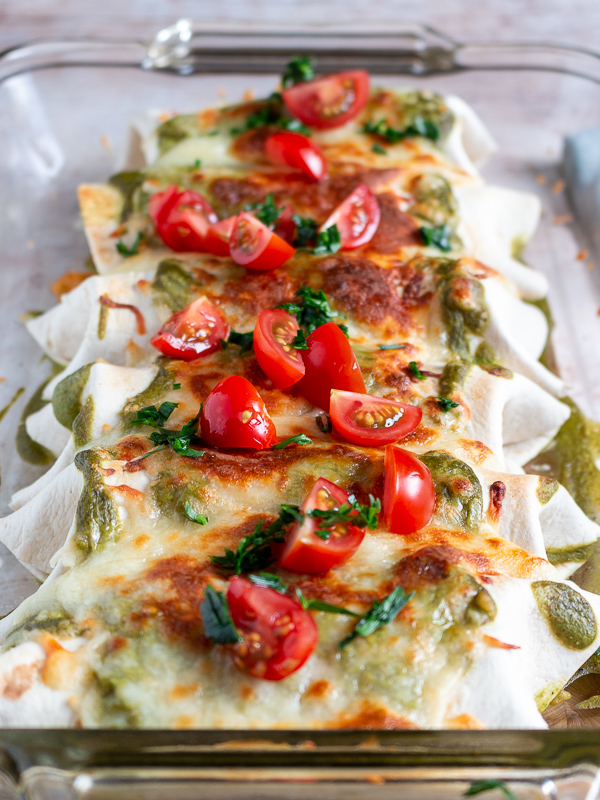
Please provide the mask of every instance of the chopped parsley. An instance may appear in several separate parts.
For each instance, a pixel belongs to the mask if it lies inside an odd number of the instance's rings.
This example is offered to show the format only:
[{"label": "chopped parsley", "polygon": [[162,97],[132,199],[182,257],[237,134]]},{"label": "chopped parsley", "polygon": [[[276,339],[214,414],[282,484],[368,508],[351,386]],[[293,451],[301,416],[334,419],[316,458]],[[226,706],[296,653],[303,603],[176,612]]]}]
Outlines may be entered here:
[{"label": "chopped parsley", "polygon": [[413,122],[403,128],[396,129],[392,127],[383,119],[376,123],[372,122],[366,122],[362,130],[365,133],[379,136],[392,144],[397,143],[407,138],[413,138],[416,136],[421,136],[436,142],[440,137],[440,129],[435,123],[420,116],[415,116]]},{"label": "chopped parsley", "polygon": [[422,240],[425,245],[435,247],[444,252],[448,252],[452,249],[452,245],[450,239],[452,232],[448,225],[445,223],[436,227],[429,227],[423,226],[418,229]]},{"label": "chopped parsley", "polygon": [[201,159],[197,158],[196,158],[194,162],[194,167],[197,169],[201,167],[202,163]]},{"label": "chopped parsley", "polygon": [[414,591],[407,595],[399,584],[388,596],[381,601],[374,601],[372,607],[359,621],[352,632],[342,640],[338,646],[338,650],[342,650],[345,646],[359,636],[366,637],[370,635],[383,626],[388,624],[396,618],[402,609],[410,600],[414,596]]},{"label": "chopped parsley", "polygon": [[138,249],[143,237],[141,230],[137,235],[132,247],[127,247],[120,238],[116,244],[116,249],[122,256],[127,257],[133,256],[138,254]]},{"label": "chopped parsley", "polygon": [[444,411],[444,412],[448,412],[453,409],[460,405],[459,403],[443,397],[439,396],[436,400],[440,409]]},{"label": "chopped parsley", "polygon": [[172,389],[174,390],[178,390],[181,389],[181,383],[176,383],[172,385]]},{"label": "chopped parsley", "polygon": [[271,125],[306,135],[310,135],[310,129],[295,118],[286,117],[284,114],[284,107],[281,95],[275,91],[265,100],[264,104],[248,116],[242,126],[230,129],[230,135],[236,136],[247,131],[266,126]]},{"label": "chopped parsley", "polygon": [[472,783],[470,787],[464,792],[463,796],[473,796],[488,791],[496,789],[503,793],[508,800],[517,800],[517,797],[514,792],[509,789],[504,781],[498,780],[481,780]]},{"label": "chopped parsley", "polygon": [[388,350],[402,349],[407,347],[409,345],[405,344],[385,344],[383,345],[377,345],[378,349],[383,351]]},{"label": "chopped parsley", "polygon": [[297,506],[287,505],[282,505],[278,518],[266,527],[263,522],[258,523],[251,535],[242,538],[235,551],[226,548],[223,556],[211,556],[211,561],[221,569],[238,575],[242,573],[263,569],[275,560],[271,548],[271,544],[285,541],[285,533],[288,526],[296,520],[302,521],[303,517]]},{"label": "chopped parsley", "polygon": [[302,446],[312,444],[312,440],[304,434],[299,434],[294,436],[290,437],[275,445],[273,445],[272,449],[283,449],[288,446],[292,444],[298,444]]},{"label": "chopped parsley", "polygon": [[300,328],[296,334],[290,345],[293,349],[300,350],[309,350],[308,345],[305,334]]},{"label": "chopped parsley", "polygon": [[422,374],[418,366],[417,362],[411,361],[408,365],[408,369],[412,376],[416,378],[421,381],[426,379],[426,376]]},{"label": "chopped parsley", "polygon": [[314,250],[315,255],[333,254],[341,248],[341,238],[338,227],[335,224],[318,233]]},{"label": "chopped parsley", "polygon": [[301,217],[297,214],[293,214],[292,219],[296,226],[295,238],[293,244],[294,248],[302,248],[313,245],[317,238],[318,223],[314,219]]},{"label": "chopped parsley", "polygon": [[246,206],[244,210],[249,211],[253,211],[254,216],[269,228],[273,228],[284,209],[276,206],[274,202],[274,197],[271,192],[266,198],[264,203],[255,203]]},{"label": "chopped parsley", "polygon": [[227,349],[229,345],[236,345],[240,347],[240,352],[243,353],[247,352],[253,349],[253,343],[254,331],[252,331],[241,333],[231,329],[227,340],[219,339],[220,343],[223,349]]},{"label": "chopped parsley", "polygon": [[190,503],[186,500],[184,508],[185,514],[187,518],[196,523],[202,525],[206,525],[209,521],[207,517],[200,513],[195,512]]},{"label": "chopped parsley", "polygon": [[299,83],[313,80],[315,76],[313,60],[308,57],[296,56],[287,64],[282,76],[282,87],[287,88],[293,86]]},{"label": "chopped parsley", "polygon": [[[316,291],[306,286],[302,286],[295,292],[296,302],[280,304],[276,308],[280,308],[286,311],[297,319],[299,325],[308,335],[318,327],[336,319],[340,316],[331,309],[326,295],[322,290]],[[347,331],[346,326],[340,326],[346,335]]]},{"label": "chopped parsley", "polygon": [[336,509],[312,509],[307,512],[308,516],[320,520],[315,535],[327,542],[332,529],[336,524],[351,524],[361,529],[367,527],[376,530],[381,508],[381,501],[369,494],[369,504],[360,504],[354,495],[348,496],[348,502]]},{"label": "chopped parsley", "polygon": [[375,153],[383,155],[387,155],[387,151],[380,145],[378,143],[374,143],[371,148],[371,150]]},{"label": "chopped parsley", "polygon": [[200,606],[200,610],[204,625],[204,630],[206,637],[219,644],[233,644],[243,640],[237,631],[232,620],[226,596],[222,592],[218,592],[209,584],[206,589],[204,598]]},{"label": "chopped parsley", "polygon": [[[191,457],[198,457],[203,456],[205,452],[191,448],[191,439],[197,438],[197,424],[200,417],[201,407],[195,417],[187,422],[180,430],[166,429],[164,425],[179,404],[167,401],[158,406],[149,406],[137,411],[136,418],[129,423],[133,425],[146,425],[158,429],[148,436],[152,442],[158,446],[153,452],[170,447],[180,455]],[[147,453],[144,458],[151,454]]]},{"label": "chopped parsley", "polygon": [[[326,603],[316,599],[310,599],[306,598],[298,587],[294,587],[294,594],[303,609],[321,611],[329,613],[340,614],[360,618],[361,615],[348,609],[338,606]],[[270,588],[282,594],[286,594],[290,587],[281,580],[279,576],[269,573],[261,573],[247,576],[256,585],[265,588]]]}]

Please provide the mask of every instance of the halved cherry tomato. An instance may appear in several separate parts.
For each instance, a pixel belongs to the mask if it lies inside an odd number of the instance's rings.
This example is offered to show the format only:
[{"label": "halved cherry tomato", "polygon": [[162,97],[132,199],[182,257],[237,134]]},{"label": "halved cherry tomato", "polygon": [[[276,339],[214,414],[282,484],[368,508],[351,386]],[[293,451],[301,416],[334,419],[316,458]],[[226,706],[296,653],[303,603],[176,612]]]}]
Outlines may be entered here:
[{"label": "halved cherry tomato", "polygon": [[322,129],[338,127],[356,116],[365,106],[369,97],[369,74],[362,70],[357,70],[329,75],[311,81],[299,83],[282,92],[284,103],[294,116],[307,125]]},{"label": "halved cherry tomato", "polygon": [[268,159],[274,163],[298,169],[315,181],[319,181],[326,175],[327,165],[322,152],[318,146],[305,136],[291,132],[283,132],[274,134],[268,137],[265,143],[265,153]]},{"label": "halved cherry tomato", "polygon": [[328,411],[330,404],[330,394],[332,389],[336,389],[362,393],[366,393],[365,383],[355,355],[348,340],[337,324],[330,322],[316,328],[307,338],[308,350],[300,351],[305,367],[305,374],[297,386],[306,399],[314,405]]},{"label": "halved cherry tomato", "polygon": [[335,224],[339,230],[341,241],[341,250],[347,250],[354,249],[370,241],[377,230],[380,219],[380,209],[376,198],[366,184],[361,184],[336,208],[319,230],[324,230]]},{"label": "halved cherry tomato", "polygon": [[364,445],[382,445],[394,442],[412,432],[418,425],[422,417],[422,411],[419,407],[368,395],[345,391],[333,390],[331,394],[330,410],[333,427],[347,440],[355,444]]},{"label": "halved cherry tomato", "polygon": [[217,350],[220,345],[220,339],[227,339],[230,328],[220,310],[203,295],[193,302],[183,310],[172,315],[151,339],[151,344],[168,357],[189,361]]},{"label": "halved cherry tomato", "polygon": [[205,250],[217,256],[224,257],[228,257],[230,253],[229,241],[237,216],[233,216],[210,225],[207,232],[204,244]]},{"label": "halved cherry tomato", "polygon": [[257,361],[265,373],[278,389],[285,389],[297,383],[305,373],[305,366],[299,351],[289,347],[299,329],[296,319],[286,311],[281,310],[266,310],[261,312],[254,330],[254,349]]},{"label": "halved cherry tomato", "polygon": [[327,480],[319,477],[299,509],[306,515],[302,523],[295,521],[288,531],[284,547],[278,559],[279,565],[293,572],[313,574],[324,572],[347,561],[359,547],[365,534],[363,530],[351,524],[338,524],[331,529],[326,541],[315,534],[319,526],[319,519],[308,516],[307,512],[314,509],[325,510],[338,508],[348,502],[348,495],[344,490]]},{"label": "halved cherry tomato", "polygon": [[229,376],[218,383],[208,396],[203,405],[200,420],[202,438],[208,445],[227,448],[247,448],[260,450],[271,447],[276,441],[276,428],[258,392],[248,380],[239,376]]},{"label": "halved cherry tomato", "polygon": [[204,251],[204,245],[209,225],[218,221],[218,217],[206,199],[196,192],[191,190],[179,191],[178,186],[170,186],[163,192],[156,193],[150,200],[149,212],[155,223],[158,234],[164,243],[173,250],[178,252],[189,251]]},{"label": "halved cherry tomato", "polygon": [[237,667],[255,677],[271,681],[282,680],[302,667],[315,650],[318,640],[318,630],[312,615],[296,601],[270,588],[257,586],[245,578],[235,576],[231,581],[227,595],[232,620],[239,633],[243,636],[243,641],[232,647],[232,658]]},{"label": "halved cherry tomato", "polygon": [[383,505],[385,525],[390,532],[401,534],[409,534],[427,525],[431,519],[435,506],[435,488],[429,469],[414,455],[394,445],[387,445],[385,452],[385,475]]},{"label": "halved cherry tomato", "polygon": [[263,271],[271,270],[280,266],[295,254],[295,249],[261,222],[249,213],[242,211],[234,224],[230,239],[230,256],[239,264],[244,266],[248,269]]}]

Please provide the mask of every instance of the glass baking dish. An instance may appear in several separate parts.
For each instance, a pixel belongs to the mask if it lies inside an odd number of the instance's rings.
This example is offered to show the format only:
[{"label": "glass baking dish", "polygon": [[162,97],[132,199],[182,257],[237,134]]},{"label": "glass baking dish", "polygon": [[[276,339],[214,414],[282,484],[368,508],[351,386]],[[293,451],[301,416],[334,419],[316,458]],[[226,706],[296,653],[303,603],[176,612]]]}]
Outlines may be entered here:
[{"label": "glass baking dish", "polygon": [[[3,342],[0,407],[16,402],[0,416],[0,458],[3,469],[0,503],[5,514],[10,494],[39,475],[42,468],[25,465],[15,453],[14,434],[27,401],[50,369],[19,321],[19,315],[51,306],[50,282],[86,261],[87,251],[74,192],[79,182],[102,181],[127,161],[128,120],[147,109],[188,111],[225,100],[234,102],[248,89],[259,95],[270,92],[284,64],[297,53],[317,55],[322,72],[363,67],[384,85],[424,87],[461,96],[477,110],[500,147],[483,172],[491,182],[538,193],[545,209],[541,225],[524,256],[551,281],[550,302],[555,321],[553,352],[558,369],[571,387],[571,394],[587,414],[600,418],[600,355],[597,311],[600,304],[600,256],[595,267],[587,245],[567,204],[560,171],[563,136],[600,123],[600,55],[557,45],[462,45],[419,25],[391,26],[385,31],[364,29],[259,29],[195,25],[185,19],[158,34],[153,42],[83,40],[35,43],[0,54],[0,184],[3,188],[0,221],[1,285],[5,311],[0,317],[0,335]],[[0,732],[0,797],[66,798],[118,796],[122,798],[266,797],[362,797],[367,793],[381,797],[456,798],[475,780],[505,780],[518,797],[596,798],[599,794],[600,732],[594,729],[594,711],[559,718],[568,731],[328,731],[310,732],[44,731],[8,730]],[[0,615],[36,589],[36,582],[3,550],[0,590]]]}]

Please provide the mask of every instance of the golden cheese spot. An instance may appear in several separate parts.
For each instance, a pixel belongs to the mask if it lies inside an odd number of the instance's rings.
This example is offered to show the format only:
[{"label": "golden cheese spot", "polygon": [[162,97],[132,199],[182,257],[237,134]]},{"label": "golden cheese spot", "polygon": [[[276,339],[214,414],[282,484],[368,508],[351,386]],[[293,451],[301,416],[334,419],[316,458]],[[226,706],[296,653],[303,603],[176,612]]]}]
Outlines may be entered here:
[{"label": "golden cheese spot", "polygon": [[124,574],[120,574],[116,575],[112,575],[100,577],[97,580],[97,584],[102,587],[118,587],[124,583],[126,579]]},{"label": "golden cheese spot", "polygon": [[8,700],[15,701],[17,700],[32,687],[38,676],[42,667],[42,660],[29,664],[21,664],[13,668],[10,672],[0,675],[0,696]]},{"label": "golden cheese spot", "polygon": [[365,699],[355,711],[351,708],[341,713],[332,721],[326,725],[327,728],[381,730],[390,730],[419,729],[414,723],[392,712],[383,706],[374,703]]},{"label": "golden cheese spot", "polygon": [[134,546],[139,549],[146,549],[151,542],[151,538],[146,534],[141,534],[135,538],[134,542]]},{"label": "golden cheese spot", "polygon": [[174,723],[174,727],[178,729],[190,729],[196,727],[196,722],[195,718],[191,715],[181,715],[175,719]]},{"label": "golden cheese spot", "polygon": [[242,684],[239,689],[240,695],[243,700],[247,702],[253,702],[256,698],[256,693],[253,687],[246,684]]},{"label": "golden cheese spot", "polygon": [[94,274],[88,271],[71,270],[62,275],[62,276],[50,284],[50,291],[58,298],[74,289]]},{"label": "golden cheese spot", "polygon": [[312,683],[304,694],[302,699],[322,701],[327,699],[334,691],[335,687],[329,682],[325,680],[319,680]]},{"label": "golden cheese spot", "polygon": [[482,729],[485,727],[477,720],[469,714],[463,713],[451,718],[446,719],[446,727],[450,729],[465,730],[477,730]]},{"label": "golden cheese spot", "polygon": [[178,701],[186,699],[198,693],[200,689],[200,683],[192,683],[190,684],[179,684],[173,687],[170,692],[170,696],[173,701]]},{"label": "golden cheese spot", "polygon": [[415,447],[429,445],[439,438],[439,434],[433,429],[427,427],[420,423],[417,428],[399,441],[402,446],[413,446]]},{"label": "golden cheese spot", "polygon": [[47,657],[41,673],[41,678],[45,685],[52,689],[59,690],[67,689],[78,683],[82,670],[77,654],[61,648],[55,650]]},{"label": "golden cheese spot", "polygon": [[483,464],[488,458],[493,457],[493,453],[490,448],[480,441],[464,439],[459,439],[457,444],[463,451],[471,461],[478,465]]}]

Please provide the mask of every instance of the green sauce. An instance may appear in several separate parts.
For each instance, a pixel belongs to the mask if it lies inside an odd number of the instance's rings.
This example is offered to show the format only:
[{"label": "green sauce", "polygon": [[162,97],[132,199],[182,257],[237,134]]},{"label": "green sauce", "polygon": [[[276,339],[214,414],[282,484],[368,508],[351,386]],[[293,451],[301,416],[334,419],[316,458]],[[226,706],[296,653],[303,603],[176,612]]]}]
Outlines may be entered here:
[{"label": "green sauce", "polygon": [[547,581],[538,581],[531,584],[533,594],[540,612],[545,618],[555,637],[566,646],[578,650],[587,649],[594,641],[598,632],[597,621],[592,608],[586,599],[568,585]]},{"label": "green sauce", "polygon": [[404,129],[415,125],[417,118],[425,122],[432,122],[439,131],[439,137],[442,141],[450,132],[454,124],[454,116],[441,96],[428,91],[415,91],[394,93],[392,102],[387,102],[384,109],[378,101],[378,92],[374,91],[365,111],[364,120],[376,123],[383,119],[394,129]]},{"label": "green sauce", "polygon": [[181,473],[162,473],[152,487],[152,491],[155,503],[161,513],[171,517],[177,513],[183,520],[190,520],[184,511],[188,502],[196,513],[205,513],[204,484],[197,481],[192,481]]},{"label": "green sauce", "polygon": [[42,395],[47,384],[51,378],[48,378],[34,393],[26,405],[22,413],[15,440],[16,449],[21,459],[31,464],[38,466],[47,466],[53,463],[56,459],[52,452],[32,439],[27,432],[25,422],[27,417],[35,413],[45,406],[48,401],[43,400]]},{"label": "green sauce", "polygon": [[100,458],[97,452],[93,450],[87,450],[76,454],[74,461],[76,466],[84,477],[84,485],[78,503],[75,520],[75,533],[74,540],[76,545],[86,556],[99,548],[108,541],[114,540],[118,537],[121,527],[117,506],[108,495],[100,468]]},{"label": "green sauce", "polygon": [[477,530],[481,524],[483,511],[483,500],[481,486],[476,475],[470,466],[444,451],[430,451],[418,457],[430,470],[435,485],[436,501],[435,519],[444,526],[451,525],[467,530]]},{"label": "green sauce", "polygon": [[181,262],[176,259],[167,259],[160,262],[152,286],[157,295],[157,300],[166,305],[174,312],[180,311],[189,305],[197,296],[197,291],[201,284],[192,277],[185,269]]},{"label": "green sauce", "polygon": [[595,542],[590,543],[561,548],[547,548],[547,555],[549,562],[555,565],[566,563],[582,563],[587,561],[593,554],[595,547]]},{"label": "green sauce", "polygon": [[471,363],[453,355],[444,368],[440,380],[439,388],[441,396],[451,399],[456,392],[464,385],[471,368]]},{"label": "green sauce", "polygon": [[19,399],[25,391],[25,387],[20,387],[15,393],[9,402],[5,407],[0,410],[0,423],[13,406]]},{"label": "green sauce", "polygon": [[120,221],[123,222],[130,216],[134,209],[134,197],[136,192],[141,186],[145,179],[145,173],[138,171],[127,171],[113,175],[109,180],[109,184],[118,189],[123,198],[123,203],[120,216]]},{"label": "green sauce", "polygon": [[66,377],[56,385],[52,398],[52,402],[54,414],[59,423],[70,430],[72,429],[74,421],[81,409],[81,397],[84,389],[89,379],[91,369],[94,364],[90,363],[80,368]]},{"label": "green sauce", "polygon": [[198,136],[199,132],[197,116],[192,114],[186,115],[179,115],[165,121],[156,130],[158,148],[160,155],[163,155],[185,139]]},{"label": "green sauce", "polygon": [[536,498],[541,505],[546,505],[558,491],[560,485],[556,479],[543,476],[539,476],[538,484],[536,490]]},{"label": "green sauce", "polygon": [[72,430],[74,443],[76,448],[80,448],[84,446],[92,440],[92,432],[94,416],[94,401],[92,395],[89,395],[73,422]]},{"label": "green sauce", "polygon": [[77,627],[71,617],[61,607],[56,609],[40,611],[28,617],[22,622],[13,627],[7,635],[6,639],[3,646],[4,650],[12,648],[28,637],[29,633],[42,630],[57,635],[67,635],[71,636],[76,635]]}]

